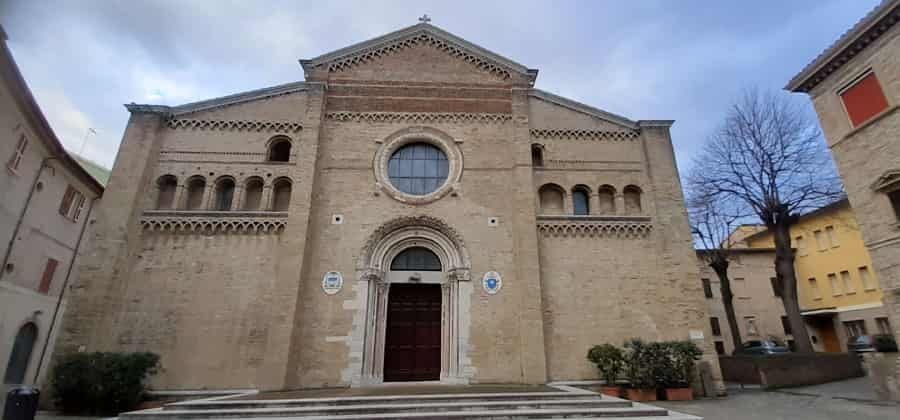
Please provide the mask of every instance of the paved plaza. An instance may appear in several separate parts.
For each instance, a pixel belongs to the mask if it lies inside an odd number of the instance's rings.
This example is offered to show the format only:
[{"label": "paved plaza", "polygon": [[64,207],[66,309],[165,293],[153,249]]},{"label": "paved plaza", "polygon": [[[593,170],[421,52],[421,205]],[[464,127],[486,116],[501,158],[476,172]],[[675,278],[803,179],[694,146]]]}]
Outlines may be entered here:
[{"label": "paved plaza", "polygon": [[895,419],[900,418],[900,405],[893,403],[876,400],[867,377],[833,382],[826,384],[773,391],[765,391],[758,389],[749,389],[729,388],[729,396],[724,399],[707,399],[688,402],[659,402],[654,405],[688,414],[697,415],[709,420],[719,419],[738,420],[760,419],[779,420],[813,419],[818,420],[842,420]]}]

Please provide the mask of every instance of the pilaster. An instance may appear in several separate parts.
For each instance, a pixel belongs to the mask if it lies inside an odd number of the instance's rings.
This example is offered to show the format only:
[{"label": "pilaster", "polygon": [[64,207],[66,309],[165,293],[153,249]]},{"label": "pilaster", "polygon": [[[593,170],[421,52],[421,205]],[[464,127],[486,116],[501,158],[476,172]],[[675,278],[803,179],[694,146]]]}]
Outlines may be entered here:
[{"label": "pilaster", "polygon": [[56,345],[55,358],[76,351],[96,351],[111,350],[115,346],[119,333],[114,314],[120,313],[123,305],[127,304],[122,297],[127,282],[122,279],[129,275],[134,256],[139,246],[140,227],[138,219],[143,210],[146,194],[153,184],[152,176],[161,141],[160,133],[164,115],[152,111],[133,110],[125,131],[118,155],[102,200],[100,200],[91,217],[93,221],[80,262],[78,278],[73,282],[68,300],[68,305]]},{"label": "pilaster", "polygon": [[[518,311],[522,381],[529,384],[541,384],[546,382],[547,378],[542,299],[539,259],[539,249],[537,233],[536,202],[536,194],[531,163],[531,146],[529,112],[528,89],[514,88],[512,92],[513,134],[515,159],[514,194],[516,212],[513,217],[515,258],[517,265],[515,287],[521,297]],[[570,194],[565,194],[564,207],[569,210]]]}]

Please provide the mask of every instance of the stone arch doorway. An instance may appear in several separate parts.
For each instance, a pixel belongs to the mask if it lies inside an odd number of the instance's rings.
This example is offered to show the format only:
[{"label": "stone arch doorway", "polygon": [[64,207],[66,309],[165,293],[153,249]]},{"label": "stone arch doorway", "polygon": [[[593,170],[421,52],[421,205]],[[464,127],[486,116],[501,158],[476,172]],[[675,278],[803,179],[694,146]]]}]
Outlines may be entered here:
[{"label": "stone arch doorway", "polygon": [[389,382],[418,381],[432,381],[440,379],[441,351],[441,315],[442,299],[441,284],[442,266],[436,254],[427,248],[412,245],[393,257],[388,275],[392,283],[388,292],[384,354],[384,381]]},{"label": "stone arch doorway", "polygon": [[[361,344],[361,360],[350,368],[354,373],[350,383],[357,386],[393,381],[437,380],[447,383],[467,383],[467,377],[463,374],[467,359],[459,351],[468,341],[468,314],[471,285],[469,281],[469,255],[458,233],[441,220],[428,216],[413,216],[395,219],[379,227],[370,237],[362,251],[358,267],[361,284],[360,294],[364,297],[354,335]],[[426,335],[426,339],[407,339],[411,344],[395,336],[413,333],[410,328]],[[421,357],[411,364],[402,364],[402,357]],[[400,349],[410,345],[420,346],[419,350]]]},{"label": "stone arch doorway", "polygon": [[4,376],[4,384],[21,384],[25,383],[25,378],[31,356],[37,337],[37,326],[32,322],[28,322],[20,328],[16,336]]}]

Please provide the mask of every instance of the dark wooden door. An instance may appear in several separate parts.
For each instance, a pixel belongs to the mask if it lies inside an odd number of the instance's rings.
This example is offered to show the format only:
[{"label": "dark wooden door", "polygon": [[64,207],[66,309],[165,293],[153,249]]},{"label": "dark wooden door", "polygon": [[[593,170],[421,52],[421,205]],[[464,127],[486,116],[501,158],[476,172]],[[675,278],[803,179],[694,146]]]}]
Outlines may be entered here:
[{"label": "dark wooden door", "polygon": [[389,292],[384,367],[384,381],[416,381],[439,380],[441,356],[440,348],[441,334],[441,292],[440,285],[430,284],[391,284]]}]

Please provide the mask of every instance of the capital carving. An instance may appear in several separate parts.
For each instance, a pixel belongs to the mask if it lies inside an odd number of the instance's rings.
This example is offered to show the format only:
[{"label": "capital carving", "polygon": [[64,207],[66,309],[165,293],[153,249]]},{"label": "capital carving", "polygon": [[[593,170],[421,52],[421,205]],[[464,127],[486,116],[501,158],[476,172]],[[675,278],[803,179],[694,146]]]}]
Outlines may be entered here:
[{"label": "capital carving", "polygon": [[470,274],[470,270],[467,268],[456,268],[451,270],[447,273],[448,281],[454,281],[458,282],[463,281],[471,281]]},{"label": "capital carving", "polygon": [[375,283],[384,282],[385,280],[385,275],[384,271],[373,267],[369,267],[364,269],[360,271],[359,277],[360,281],[366,281]]}]

